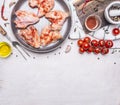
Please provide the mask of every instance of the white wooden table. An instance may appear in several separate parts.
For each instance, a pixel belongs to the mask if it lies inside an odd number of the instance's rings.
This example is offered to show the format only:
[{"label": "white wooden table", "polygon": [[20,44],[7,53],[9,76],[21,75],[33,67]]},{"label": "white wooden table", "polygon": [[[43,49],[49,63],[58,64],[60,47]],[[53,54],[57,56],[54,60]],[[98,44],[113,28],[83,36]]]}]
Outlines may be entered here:
[{"label": "white wooden table", "polygon": [[[111,55],[112,49],[109,54],[105,56],[100,55],[88,54],[86,53],[82,55],[78,53],[78,48],[75,41],[67,40],[62,44],[61,48],[53,52],[46,54],[37,54],[30,52],[29,53],[31,56],[26,62],[16,49],[13,48],[13,54],[9,58],[5,59],[0,59],[0,105],[120,105],[120,54],[119,50],[115,53]],[[12,39],[15,39],[10,29],[9,24],[6,29]],[[71,51],[66,54],[65,51],[67,45],[71,45]],[[5,16],[11,17],[10,16],[11,9],[6,10]],[[10,42],[4,37],[0,35],[0,41],[5,41]],[[120,40],[114,42],[116,47],[120,46]],[[0,24],[4,27],[4,22],[0,18]],[[7,8],[11,0],[7,0],[6,6]],[[77,33],[73,33],[73,34],[77,35]],[[1,2],[0,6],[3,4]]]}]

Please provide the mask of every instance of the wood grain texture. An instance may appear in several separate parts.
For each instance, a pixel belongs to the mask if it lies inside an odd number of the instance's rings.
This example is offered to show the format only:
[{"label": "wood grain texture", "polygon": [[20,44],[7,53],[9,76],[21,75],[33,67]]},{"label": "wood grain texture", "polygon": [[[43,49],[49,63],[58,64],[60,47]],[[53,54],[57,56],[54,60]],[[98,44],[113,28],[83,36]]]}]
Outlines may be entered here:
[{"label": "wood grain texture", "polygon": [[74,3],[74,5],[76,9],[77,14],[81,23],[86,34],[91,32],[87,30],[84,24],[85,23],[85,19],[90,15],[94,15],[93,14],[100,16],[101,20],[102,18],[102,23],[101,28],[108,25],[110,24],[105,20],[104,14],[104,11],[107,5],[109,5],[111,2],[116,1],[120,1],[120,0],[106,0],[102,1],[94,0],[88,3],[87,4],[84,9],[85,13],[86,14],[82,13],[83,4],[85,3],[85,0],[75,0]]}]

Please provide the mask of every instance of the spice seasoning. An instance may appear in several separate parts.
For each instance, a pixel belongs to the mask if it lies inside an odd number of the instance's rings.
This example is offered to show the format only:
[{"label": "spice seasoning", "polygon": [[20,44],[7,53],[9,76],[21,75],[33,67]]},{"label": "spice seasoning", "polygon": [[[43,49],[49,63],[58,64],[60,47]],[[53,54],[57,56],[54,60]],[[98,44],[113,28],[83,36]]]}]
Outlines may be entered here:
[{"label": "spice seasoning", "polygon": [[95,16],[92,16],[88,18],[86,22],[87,27],[91,29],[95,29],[97,26],[97,22]]},{"label": "spice seasoning", "polygon": [[9,20],[8,19],[4,17],[4,13],[5,5],[5,0],[4,0],[1,10],[1,18],[5,21]]},{"label": "spice seasoning", "polygon": [[82,8],[82,13],[85,14],[85,11],[84,10],[88,2],[93,1],[91,0],[85,0],[85,1]]},{"label": "spice seasoning", "polygon": [[97,15],[91,15],[87,17],[85,21],[85,24],[86,28],[90,31],[95,31],[101,27],[101,24],[102,22],[99,16]]},{"label": "spice seasoning", "polygon": [[[120,21],[119,10],[120,10],[120,6],[112,6],[109,10],[109,15],[112,20],[117,22]],[[114,16],[115,15],[117,16]]]},{"label": "spice seasoning", "polygon": [[11,24],[9,23],[4,23],[4,26],[7,27],[7,25]]}]

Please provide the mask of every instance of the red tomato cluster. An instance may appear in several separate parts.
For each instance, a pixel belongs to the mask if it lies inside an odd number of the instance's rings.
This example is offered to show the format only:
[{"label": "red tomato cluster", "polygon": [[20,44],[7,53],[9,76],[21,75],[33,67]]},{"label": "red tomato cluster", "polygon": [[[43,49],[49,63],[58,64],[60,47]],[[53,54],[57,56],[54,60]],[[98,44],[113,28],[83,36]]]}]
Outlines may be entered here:
[{"label": "red tomato cluster", "polygon": [[83,39],[79,39],[77,43],[79,47],[79,51],[81,54],[85,52],[89,53],[94,52],[92,53],[99,54],[100,53],[104,55],[109,53],[109,47],[110,49],[113,45],[113,42],[110,40],[102,40],[104,39],[98,40],[91,40],[91,38],[90,37],[86,37]]},{"label": "red tomato cluster", "polygon": [[120,34],[120,32],[119,28],[114,28],[112,31],[113,35],[116,36]]}]

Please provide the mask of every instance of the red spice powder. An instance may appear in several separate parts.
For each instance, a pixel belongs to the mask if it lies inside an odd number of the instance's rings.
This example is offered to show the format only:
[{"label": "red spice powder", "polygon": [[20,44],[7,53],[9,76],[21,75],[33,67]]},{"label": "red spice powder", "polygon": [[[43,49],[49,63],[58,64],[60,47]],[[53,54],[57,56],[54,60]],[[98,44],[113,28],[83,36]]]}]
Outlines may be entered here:
[{"label": "red spice powder", "polygon": [[96,21],[97,21],[95,17],[96,16],[92,16],[88,18],[86,22],[87,27],[90,29],[94,29],[96,27],[97,23]]}]

